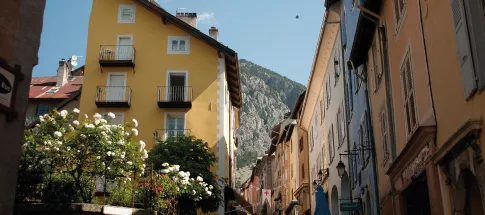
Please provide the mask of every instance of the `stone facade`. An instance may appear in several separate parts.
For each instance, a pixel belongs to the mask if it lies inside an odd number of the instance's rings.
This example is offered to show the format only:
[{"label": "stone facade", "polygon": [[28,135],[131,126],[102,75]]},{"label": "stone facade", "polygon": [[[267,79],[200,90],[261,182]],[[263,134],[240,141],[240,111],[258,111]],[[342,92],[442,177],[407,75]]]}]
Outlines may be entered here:
[{"label": "stone facade", "polygon": [[3,181],[0,184],[0,192],[2,195],[0,198],[0,214],[8,215],[13,214],[14,208],[15,191],[17,179],[18,168],[20,159],[21,141],[23,134],[26,108],[27,108],[29,88],[33,68],[38,62],[38,51],[40,44],[40,37],[42,30],[44,10],[46,2],[45,0],[18,0],[14,1],[2,1],[0,4],[0,30],[0,58],[12,67],[19,64],[24,79],[17,84],[16,89],[16,96],[12,98],[15,102],[14,110],[17,114],[16,118],[12,121],[7,122],[6,115],[0,112],[0,136],[2,137],[0,141],[0,177]]}]

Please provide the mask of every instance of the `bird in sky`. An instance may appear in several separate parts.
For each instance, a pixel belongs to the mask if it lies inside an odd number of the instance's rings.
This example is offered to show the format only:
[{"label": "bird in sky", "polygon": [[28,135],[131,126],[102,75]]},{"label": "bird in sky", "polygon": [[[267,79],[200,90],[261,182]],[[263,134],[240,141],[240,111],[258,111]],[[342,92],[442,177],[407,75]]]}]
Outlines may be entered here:
[{"label": "bird in sky", "polygon": [[296,15],[295,19],[299,19],[299,17],[300,16]]}]

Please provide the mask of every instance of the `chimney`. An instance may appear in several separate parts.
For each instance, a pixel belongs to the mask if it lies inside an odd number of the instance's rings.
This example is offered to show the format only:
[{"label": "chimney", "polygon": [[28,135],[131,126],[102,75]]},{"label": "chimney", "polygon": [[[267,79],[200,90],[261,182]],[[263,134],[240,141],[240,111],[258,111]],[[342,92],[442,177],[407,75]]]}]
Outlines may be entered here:
[{"label": "chimney", "polygon": [[212,26],[209,30],[209,36],[216,40],[218,40],[218,29],[216,27]]},{"label": "chimney", "polygon": [[59,61],[59,66],[57,72],[57,77],[56,86],[60,87],[66,84],[68,80],[68,75],[70,71],[68,63],[64,60],[66,59],[61,59],[61,61]]},{"label": "chimney", "polygon": [[185,13],[177,12],[176,15],[176,17],[190,25],[195,28],[196,28],[197,24],[197,14],[195,13]]}]

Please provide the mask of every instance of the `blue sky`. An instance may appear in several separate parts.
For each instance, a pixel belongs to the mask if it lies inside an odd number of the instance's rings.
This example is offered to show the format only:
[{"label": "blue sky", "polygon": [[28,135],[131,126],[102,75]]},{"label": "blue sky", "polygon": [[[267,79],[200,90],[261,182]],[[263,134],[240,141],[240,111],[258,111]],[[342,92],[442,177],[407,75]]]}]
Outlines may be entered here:
[{"label": "blue sky", "polygon": [[[197,28],[205,33],[212,26],[216,26],[219,30],[219,40],[237,52],[240,59],[246,59],[279,73],[306,86],[313,59],[324,11],[323,0],[158,0],[159,4],[168,11],[174,14],[177,8],[186,8],[185,12],[197,12],[199,17]],[[72,55],[85,56],[89,15],[91,8],[92,0],[47,0],[44,18],[44,23],[39,54],[39,63],[34,69],[33,76],[51,76],[56,74],[57,62],[62,58],[68,58]],[[84,65],[84,58],[79,58],[79,65]],[[300,19],[294,19],[297,14]]]}]

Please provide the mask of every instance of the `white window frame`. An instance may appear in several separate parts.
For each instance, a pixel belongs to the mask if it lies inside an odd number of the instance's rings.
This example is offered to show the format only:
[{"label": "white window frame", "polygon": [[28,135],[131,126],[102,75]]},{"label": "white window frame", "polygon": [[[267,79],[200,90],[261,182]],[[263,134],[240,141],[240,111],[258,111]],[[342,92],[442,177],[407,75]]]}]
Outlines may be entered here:
[{"label": "white window frame", "polygon": [[[168,129],[168,119],[169,115],[173,114],[174,115],[183,115],[184,119],[184,135],[186,135],[187,123],[187,113],[185,112],[165,112],[164,115],[164,127],[163,127],[166,132]],[[168,136],[167,135],[165,132],[162,139],[165,140],[166,140]]]},{"label": "white window frame", "polygon": [[[167,97],[169,93],[168,90],[169,87],[171,86],[169,81],[170,79],[170,75],[173,74],[183,74],[185,78],[185,80],[184,87],[188,87],[188,71],[186,70],[168,70],[166,74],[166,86],[167,86],[165,90],[166,90],[165,95]],[[188,92],[186,92],[185,95],[185,100],[189,99],[188,98]],[[169,98],[164,98],[167,99]]]},{"label": "white window frame", "polygon": [[[134,4],[120,4],[118,8],[118,24],[126,24],[135,23],[136,15],[136,5]],[[122,20],[122,10],[127,8],[132,10],[132,15],[133,15],[131,20]]]},{"label": "white window frame", "polygon": [[[190,54],[190,37],[188,36],[168,36],[167,45],[167,53],[170,54]],[[186,44],[185,42],[186,50],[184,51],[172,50],[172,41],[174,41],[175,40],[179,41],[181,40],[185,40]]]},{"label": "white window frame", "polygon": [[[116,115],[119,114],[121,115],[122,121],[122,125],[123,125],[125,121],[124,120],[125,116],[124,112],[111,112]],[[108,114],[110,112],[102,112],[101,114],[103,117],[104,119],[104,116]]]},{"label": "white window frame", "polygon": [[127,75],[125,72],[108,72],[107,77],[107,85],[105,86],[111,86],[110,83],[110,76],[113,75],[123,75],[124,77],[124,85],[122,85],[126,87]]}]

